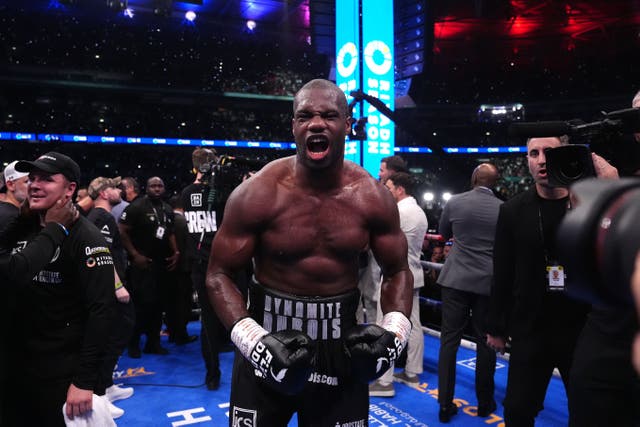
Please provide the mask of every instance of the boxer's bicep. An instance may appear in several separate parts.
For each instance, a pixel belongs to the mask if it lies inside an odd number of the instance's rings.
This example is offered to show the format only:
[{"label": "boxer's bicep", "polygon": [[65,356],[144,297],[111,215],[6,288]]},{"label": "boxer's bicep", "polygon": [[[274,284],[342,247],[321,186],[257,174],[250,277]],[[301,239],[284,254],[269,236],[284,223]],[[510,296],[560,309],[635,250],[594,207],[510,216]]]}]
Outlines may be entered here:
[{"label": "boxer's bicep", "polygon": [[244,269],[251,262],[257,239],[257,235],[253,230],[253,226],[245,221],[246,214],[243,210],[241,200],[235,200],[230,199],[225,212],[225,217],[213,240],[206,277],[206,285],[208,298],[216,313],[225,327],[229,328],[239,319],[248,315],[244,298],[235,281],[236,273]]}]

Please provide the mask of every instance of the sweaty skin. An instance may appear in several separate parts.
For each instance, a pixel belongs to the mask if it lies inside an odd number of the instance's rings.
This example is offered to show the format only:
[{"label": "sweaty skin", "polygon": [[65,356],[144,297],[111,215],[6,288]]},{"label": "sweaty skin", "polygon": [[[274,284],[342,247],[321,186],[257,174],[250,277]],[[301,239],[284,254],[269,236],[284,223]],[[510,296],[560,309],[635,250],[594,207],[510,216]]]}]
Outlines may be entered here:
[{"label": "sweaty skin", "polygon": [[271,162],[253,177],[240,185],[231,195],[225,209],[225,218],[214,239],[207,275],[208,295],[223,324],[228,328],[241,318],[248,316],[244,300],[233,280],[234,274],[254,258],[256,279],[265,287],[296,295],[332,296],[357,288],[358,258],[360,253],[371,248],[384,274],[381,294],[382,312],[399,311],[408,316],[411,309],[413,278],[407,265],[407,243],[400,226],[396,204],[389,192],[362,168],[344,159],[344,141],[350,126],[344,96],[336,86],[320,87],[305,87],[295,96],[294,105],[293,132],[297,147],[297,155]]}]

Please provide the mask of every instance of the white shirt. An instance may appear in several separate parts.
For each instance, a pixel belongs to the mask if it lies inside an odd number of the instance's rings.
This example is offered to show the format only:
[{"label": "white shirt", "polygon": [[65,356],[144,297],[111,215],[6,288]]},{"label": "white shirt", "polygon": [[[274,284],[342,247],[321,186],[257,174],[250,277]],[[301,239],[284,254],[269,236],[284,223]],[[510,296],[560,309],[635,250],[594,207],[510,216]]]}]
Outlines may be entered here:
[{"label": "white shirt", "polygon": [[423,240],[428,228],[428,223],[426,215],[424,211],[417,203],[414,197],[407,197],[397,202],[400,219],[400,226],[406,237],[408,245],[408,260],[409,266],[414,278],[414,288],[424,287],[424,275],[422,266],[420,260],[422,249]]}]

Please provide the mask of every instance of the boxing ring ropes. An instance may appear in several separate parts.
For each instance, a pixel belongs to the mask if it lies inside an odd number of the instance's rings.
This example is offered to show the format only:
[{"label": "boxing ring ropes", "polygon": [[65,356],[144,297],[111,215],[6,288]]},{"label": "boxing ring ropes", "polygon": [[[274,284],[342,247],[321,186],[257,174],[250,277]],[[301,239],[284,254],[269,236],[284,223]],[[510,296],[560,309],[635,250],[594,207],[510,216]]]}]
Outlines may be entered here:
[{"label": "boxing ring ropes", "polygon": [[[434,269],[432,270],[440,271],[444,264],[421,260],[424,271]],[[441,307],[442,303],[441,301],[420,296],[420,305],[436,307]],[[476,351],[477,346],[475,342],[463,338],[460,345],[465,348],[474,351]],[[438,339],[440,338],[440,331],[422,325],[423,332]],[[509,359],[509,353],[501,354],[497,353],[498,358],[508,361]],[[557,368],[555,368],[552,376],[560,378],[560,374]]]},{"label": "boxing ring ropes", "polygon": [[[441,307],[442,303],[441,301],[420,296],[419,298],[421,306],[427,306],[439,308]],[[424,270],[433,270],[440,271],[444,264],[421,260],[421,263]],[[476,343],[470,340],[463,338],[460,345],[465,348],[476,352]],[[440,331],[422,325],[423,332],[438,339],[440,338]],[[508,360],[508,354],[501,355],[498,352],[498,356]]]}]

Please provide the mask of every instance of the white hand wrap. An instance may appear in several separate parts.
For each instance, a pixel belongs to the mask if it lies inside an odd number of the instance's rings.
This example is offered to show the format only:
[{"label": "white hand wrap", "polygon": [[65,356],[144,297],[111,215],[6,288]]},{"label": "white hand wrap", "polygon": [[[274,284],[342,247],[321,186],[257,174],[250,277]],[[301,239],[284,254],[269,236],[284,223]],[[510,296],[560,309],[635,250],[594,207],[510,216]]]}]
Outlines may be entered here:
[{"label": "white hand wrap", "polygon": [[385,329],[395,334],[399,339],[403,346],[408,340],[411,330],[412,326],[410,321],[405,315],[400,312],[395,311],[393,312],[389,312],[384,315],[380,326]]},{"label": "white hand wrap", "polygon": [[237,322],[233,327],[231,331],[231,340],[237,347],[242,355],[246,358],[250,360],[252,351],[261,338],[269,333],[256,322],[256,321],[249,317],[246,317]]}]

